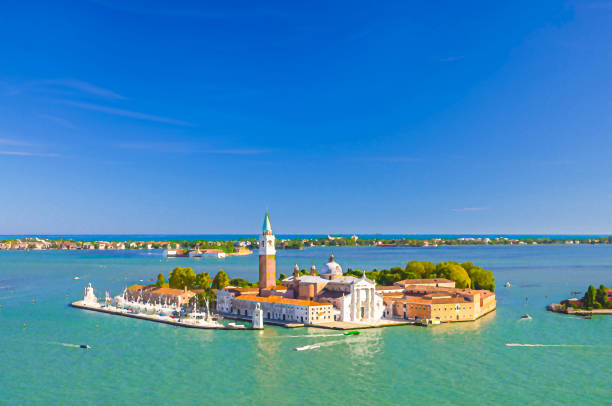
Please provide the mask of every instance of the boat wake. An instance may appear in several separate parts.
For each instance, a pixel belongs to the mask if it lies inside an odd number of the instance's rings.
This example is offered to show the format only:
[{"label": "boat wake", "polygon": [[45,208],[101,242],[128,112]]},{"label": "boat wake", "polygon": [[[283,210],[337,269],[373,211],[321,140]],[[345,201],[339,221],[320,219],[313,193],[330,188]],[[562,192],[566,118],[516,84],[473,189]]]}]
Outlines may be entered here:
[{"label": "boat wake", "polygon": [[507,343],[504,345],[511,347],[587,347],[587,345],[582,345],[562,344],[532,344],[524,343],[526,344],[518,343]]},{"label": "boat wake", "polygon": [[346,335],[343,333],[337,333],[335,334],[325,334],[305,335],[296,335],[288,336],[272,337],[275,338],[300,338],[319,337],[338,337]]},{"label": "boat wake", "polygon": [[[314,343],[306,346],[296,348],[296,350],[300,351],[316,349],[322,347],[331,346],[339,344],[351,344],[367,342],[372,340],[361,338],[345,338],[347,339],[335,340],[327,341]],[[317,336],[322,336],[321,334]]]},{"label": "boat wake", "polygon": [[[48,344],[58,345],[66,347],[75,348],[85,348],[84,345],[80,345],[67,343],[55,342],[49,342]],[[92,347],[86,346],[89,348],[91,348]]]},{"label": "boat wake", "polygon": [[337,344],[341,343],[345,343],[348,341],[344,340],[331,340],[333,341],[322,342],[296,348],[296,350],[301,351],[316,349],[321,347],[334,345]]}]

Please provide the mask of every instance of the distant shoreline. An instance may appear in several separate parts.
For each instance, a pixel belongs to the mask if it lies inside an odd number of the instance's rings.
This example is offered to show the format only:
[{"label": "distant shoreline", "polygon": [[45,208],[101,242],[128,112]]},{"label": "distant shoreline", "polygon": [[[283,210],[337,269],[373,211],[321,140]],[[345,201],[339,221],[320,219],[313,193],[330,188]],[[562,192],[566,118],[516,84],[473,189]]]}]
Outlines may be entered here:
[{"label": "distant shoreline", "polygon": [[[74,237],[70,238],[41,236],[31,236],[16,238],[0,238],[0,250],[140,250],[153,250],[158,249],[179,251],[184,254],[206,251],[221,251],[228,255],[259,249],[259,241],[253,237],[224,236],[222,240],[205,239],[187,240],[170,238],[164,235],[156,236],[164,240],[150,238],[138,240],[129,238],[113,239],[105,235],[89,236],[89,240],[81,240]],[[374,247],[385,248],[408,247],[429,247],[483,245],[605,245],[612,244],[612,237],[557,236],[543,237],[448,237],[414,238],[399,237],[387,238],[381,236],[371,237],[367,235],[335,236],[327,236],[284,238],[280,236],[276,240],[276,249],[301,249],[309,247]],[[188,256],[186,255],[171,255],[175,256]]]}]

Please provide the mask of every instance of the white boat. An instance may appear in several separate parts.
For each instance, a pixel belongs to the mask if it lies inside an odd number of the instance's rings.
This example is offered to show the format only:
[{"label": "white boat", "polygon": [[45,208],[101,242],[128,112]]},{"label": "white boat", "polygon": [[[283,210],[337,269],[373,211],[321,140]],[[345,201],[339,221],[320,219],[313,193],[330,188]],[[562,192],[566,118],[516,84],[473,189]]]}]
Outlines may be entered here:
[{"label": "white boat", "polygon": [[526,314],[522,316],[521,319],[526,319],[530,320],[533,318],[528,314]]},{"label": "white boat", "polygon": [[508,280],[505,284],[506,289],[507,288],[512,286],[511,285],[509,281]]},{"label": "white boat", "polygon": [[301,351],[315,349],[320,348],[320,345],[316,344],[312,344],[314,345],[308,345],[300,347],[295,348],[296,351]]},{"label": "white boat", "polygon": [[81,278],[77,276],[76,276],[72,278],[75,280],[79,280]]},{"label": "white boat", "polygon": [[235,322],[229,322],[226,327],[232,329],[245,329],[246,327],[246,326],[234,323]]}]

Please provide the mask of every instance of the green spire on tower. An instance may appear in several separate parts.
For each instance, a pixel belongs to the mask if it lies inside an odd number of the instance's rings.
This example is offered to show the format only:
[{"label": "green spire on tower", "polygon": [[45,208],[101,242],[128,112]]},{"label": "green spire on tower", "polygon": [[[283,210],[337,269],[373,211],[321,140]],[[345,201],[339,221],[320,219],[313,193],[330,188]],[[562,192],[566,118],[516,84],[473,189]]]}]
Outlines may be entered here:
[{"label": "green spire on tower", "polygon": [[266,212],[263,225],[263,231],[269,231],[270,233],[272,232],[271,227],[269,216],[270,215]]}]

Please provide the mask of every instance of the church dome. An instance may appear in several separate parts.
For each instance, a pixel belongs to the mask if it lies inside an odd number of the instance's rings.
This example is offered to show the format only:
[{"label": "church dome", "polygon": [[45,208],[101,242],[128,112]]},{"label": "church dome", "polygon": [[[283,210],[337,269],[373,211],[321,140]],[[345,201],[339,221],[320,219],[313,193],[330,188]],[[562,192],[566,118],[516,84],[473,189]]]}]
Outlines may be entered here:
[{"label": "church dome", "polygon": [[340,275],[342,275],[342,267],[336,262],[333,254],[331,254],[329,258],[329,262],[324,265],[322,269],[321,274]]}]

